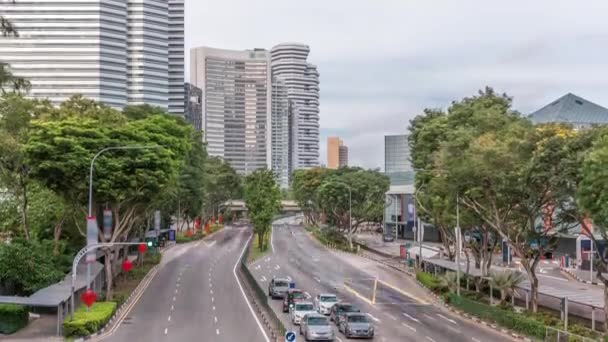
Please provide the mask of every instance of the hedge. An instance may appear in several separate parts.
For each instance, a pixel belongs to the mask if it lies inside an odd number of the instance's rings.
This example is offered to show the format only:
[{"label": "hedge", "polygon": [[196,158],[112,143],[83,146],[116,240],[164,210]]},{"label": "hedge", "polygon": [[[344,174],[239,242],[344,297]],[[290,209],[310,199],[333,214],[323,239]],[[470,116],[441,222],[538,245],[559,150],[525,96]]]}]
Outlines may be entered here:
[{"label": "hedge", "polygon": [[117,307],[117,303],[113,302],[97,302],[92,305],[88,312],[86,311],[86,307],[82,306],[74,313],[74,319],[71,321],[69,314],[65,319],[63,323],[63,332],[64,336],[69,337],[87,336],[100,330],[111,318]]},{"label": "hedge", "polygon": [[528,336],[537,338],[544,339],[546,331],[545,324],[539,320],[508,310],[474,301],[465,297],[459,296],[451,292],[448,296],[451,305],[463,311],[478,317],[479,318],[493,322],[501,326],[515,331]]},{"label": "hedge", "polygon": [[447,288],[441,285],[438,279],[432,275],[426,272],[417,272],[416,275],[416,279],[423,285],[432,291],[436,293],[441,294],[447,291]]},{"label": "hedge", "polygon": [[29,316],[28,309],[24,306],[17,305],[11,304],[0,304],[0,333],[5,334],[11,334],[22,328],[28,324]]}]

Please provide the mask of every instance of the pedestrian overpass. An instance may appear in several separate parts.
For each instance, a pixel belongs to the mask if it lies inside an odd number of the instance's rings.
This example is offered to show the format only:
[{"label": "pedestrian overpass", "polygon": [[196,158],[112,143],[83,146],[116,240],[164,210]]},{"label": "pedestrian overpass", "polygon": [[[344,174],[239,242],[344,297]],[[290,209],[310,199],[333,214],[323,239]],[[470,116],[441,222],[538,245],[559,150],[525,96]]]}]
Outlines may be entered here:
[{"label": "pedestrian overpass", "polygon": [[[244,200],[230,200],[223,203],[223,208],[225,208],[232,212],[247,212],[247,208]],[[297,213],[303,211],[299,207],[296,201],[290,200],[281,200],[281,213]]]}]

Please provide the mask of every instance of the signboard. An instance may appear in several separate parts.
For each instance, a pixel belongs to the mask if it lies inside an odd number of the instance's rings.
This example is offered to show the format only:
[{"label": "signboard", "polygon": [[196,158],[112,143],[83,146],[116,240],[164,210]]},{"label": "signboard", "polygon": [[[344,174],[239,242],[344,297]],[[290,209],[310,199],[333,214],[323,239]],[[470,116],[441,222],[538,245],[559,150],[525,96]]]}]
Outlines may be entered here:
[{"label": "signboard", "polygon": [[175,241],[175,230],[171,229],[168,232],[168,240],[171,241]]},{"label": "signboard", "polygon": [[[93,245],[98,243],[98,230],[96,218],[95,216],[87,216],[87,246]],[[86,262],[89,263],[95,262],[96,258],[96,254],[93,250],[92,252],[87,253]]]},{"label": "signboard", "polygon": [[107,209],[103,211],[103,229],[104,239],[106,240],[110,240],[112,236],[112,211]]},{"label": "signboard", "polygon": [[512,257],[510,247],[507,242],[508,241],[503,240],[502,243],[502,260],[504,264],[510,264],[512,260]]},{"label": "signboard", "polygon": [[291,331],[287,331],[285,334],[285,341],[288,342],[292,342],[296,340],[296,336],[295,332]]},{"label": "signboard", "polygon": [[156,210],[154,214],[154,227],[156,234],[157,238],[160,234],[161,216],[161,214],[159,210]]}]

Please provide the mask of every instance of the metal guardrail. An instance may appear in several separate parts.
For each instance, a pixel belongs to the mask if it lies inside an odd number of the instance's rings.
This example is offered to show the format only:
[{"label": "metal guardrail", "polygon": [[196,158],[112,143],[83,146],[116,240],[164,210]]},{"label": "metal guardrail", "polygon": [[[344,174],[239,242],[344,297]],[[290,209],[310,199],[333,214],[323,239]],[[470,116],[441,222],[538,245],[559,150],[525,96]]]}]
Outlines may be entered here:
[{"label": "metal guardrail", "polygon": [[249,254],[250,246],[248,246],[241,260],[241,270],[250,286],[252,288],[256,298],[255,299],[263,308],[266,312],[271,325],[276,329],[278,336],[283,336],[286,330],[283,324],[274,311],[270,306],[268,302],[268,297],[266,293],[259,285],[249,270],[246,264],[246,261]]}]

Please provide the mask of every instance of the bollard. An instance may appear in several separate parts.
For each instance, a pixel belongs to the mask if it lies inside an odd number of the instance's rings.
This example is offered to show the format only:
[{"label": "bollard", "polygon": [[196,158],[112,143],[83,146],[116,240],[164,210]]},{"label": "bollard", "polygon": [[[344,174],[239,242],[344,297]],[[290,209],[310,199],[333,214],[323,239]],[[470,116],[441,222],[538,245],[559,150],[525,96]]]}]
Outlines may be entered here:
[{"label": "bollard", "polygon": [[567,331],[568,329],[568,299],[566,296],[564,299],[564,330]]}]

